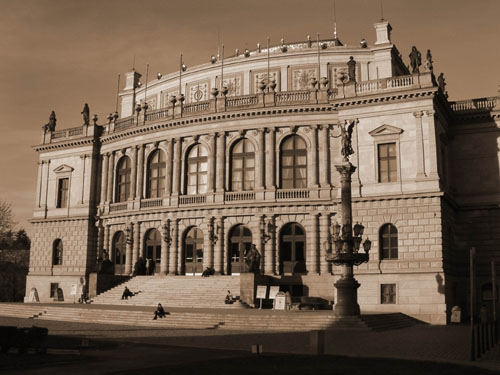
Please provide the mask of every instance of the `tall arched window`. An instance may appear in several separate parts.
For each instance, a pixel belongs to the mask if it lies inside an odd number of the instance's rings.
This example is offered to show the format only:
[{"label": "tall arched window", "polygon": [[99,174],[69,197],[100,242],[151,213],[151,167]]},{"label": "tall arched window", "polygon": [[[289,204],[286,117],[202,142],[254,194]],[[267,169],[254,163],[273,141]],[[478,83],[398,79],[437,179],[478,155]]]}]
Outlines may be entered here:
[{"label": "tall arched window", "polygon": [[52,264],[55,265],[62,265],[63,255],[63,244],[61,239],[57,239],[53,242],[52,257]]},{"label": "tall arched window", "polygon": [[382,226],[380,230],[380,259],[398,259],[398,233],[397,228],[393,225],[389,223]]},{"label": "tall arched window", "polygon": [[243,225],[238,225],[232,229],[229,235],[229,246],[230,250],[228,255],[230,256],[229,263],[229,273],[233,274],[235,273],[239,273],[244,271],[244,264],[245,256],[250,249],[252,244],[252,234],[249,228]]},{"label": "tall arched window", "polygon": [[208,170],[207,153],[206,148],[199,144],[193,146],[189,152],[187,160],[187,194],[203,194],[207,192]]},{"label": "tall arched window", "polygon": [[184,239],[183,264],[183,273],[187,275],[190,274],[200,274],[203,270],[203,250],[204,238],[203,233],[200,229],[196,227],[192,227],[186,234]]},{"label": "tall arched window", "polygon": [[116,265],[120,265],[125,264],[126,248],[126,237],[123,231],[119,231],[114,235],[113,240],[113,245],[112,249],[113,249],[112,259],[114,260],[114,264]]},{"label": "tall arched window", "polygon": [[281,187],[284,189],[303,188],[307,188],[307,152],[306,145],[303,139],[295,134],[285,139],[281,146]]},{"label": "tall arched window", "polygon": [[156,273],[160,270],[158,265],[161,263],[161,237],[160,232],[156,229],[152,229],[146,234],[145,243],[145,255],[147,259],[152,259],[154,264],[154,270],[150,269],[150,274]]},{"label": "tall arched window", "polygon": [[280,235],[280,274],[287,274],[306,273],[306,265],[305,261],[306,253],[305,240],[306,238],[304,229],[299,223],[287,223],[282,229]]},{"label": "tall arched window", "polygon": [[147,175],[147,198],[158,198],[162,196],[164,191],[165,185],[165,175],[166,165],[164,153],[160,150],[156,150],[150,157],[148,162]]},{"label": "tall arched window", "polygon": [[233,191],[254,190],[255,170],[254,172],[255,161],[254,147],[248,139],[242,139],[233,146],[231,157],[231,188]]},{"label": "tall arched window", "polygon": [[127,201],[130,196],[131,176],[131,165],[130,158],[125,156],[119,160],[117,168],[116,189],[116,202],[122,202]]}]

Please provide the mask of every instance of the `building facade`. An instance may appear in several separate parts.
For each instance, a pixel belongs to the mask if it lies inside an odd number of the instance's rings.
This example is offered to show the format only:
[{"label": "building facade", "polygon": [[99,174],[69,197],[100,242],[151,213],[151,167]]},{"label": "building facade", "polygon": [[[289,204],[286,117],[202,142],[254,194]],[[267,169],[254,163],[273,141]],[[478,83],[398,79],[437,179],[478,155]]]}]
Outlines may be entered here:
[{"label": "building facade", "polygon": [[332,227],[340,218],[340,177],[334,166],[341,162],[340,127],[347,121],[355,121],[351,162],[358,167],[353,175],[353,219],[365,225],[365,236],[373,242],[369,262],[355,268],[362,311],[399,311],[432,323],[445,323],[453,305],[465,307],[468,290],[468,248],[475,246],[478,252],[479,291],[487,291],[489,259],[496,256],[495,241],[500,236],[499,129],[500,100],[496,97],[457,102],[448,101],[443,81],[434,76],[431,59],[413,60],[409,69],[390,39],[390,24],[383,22],[375,24],[376,40],[373,45],[343,46],[338,39],[288,44],[238,53],[226,59],[213,57],[211,62],[167,75],[141,85],[139,72],[129,71],[121,97],[121,116],[111,114],[106,125],[91,123],[61,131],[47,125],[35,150],[40,154],[35,210],[32,220],[34,231],[26,296],[35,287],[42,301],[51,301],[58,287],[68,296],[74,283],[88,283],[89,274],[96,271],[96,259],[110,259],[116,275],[130,275],[139,257],[153,259],[157,276],[199,275],[208,266],[220,275],[240,274],[246,251],[255,243],[261,254],[261,272],[292,288],[295,294],[321,297],[335,301],[334,281],[339,277],[338,269],[324,260],[327,252],[332,251]]}]

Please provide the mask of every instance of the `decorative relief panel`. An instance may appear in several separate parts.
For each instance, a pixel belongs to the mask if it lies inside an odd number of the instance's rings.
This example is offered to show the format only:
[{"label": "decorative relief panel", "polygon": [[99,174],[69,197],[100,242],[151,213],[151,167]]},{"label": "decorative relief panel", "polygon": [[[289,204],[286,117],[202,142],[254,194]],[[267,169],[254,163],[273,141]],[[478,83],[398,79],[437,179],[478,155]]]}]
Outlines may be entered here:
[{"label": "decorative relief panel", "polygon": [[[232,75],[224,76],[223,86],[225,86],[228,88],[228,92],[227,96],[238,96],[243,95],[243,74],[238,74],[236,75]],[[217,84],[216,84],[219,89],[221,88],[220,82],[220,78],[218,76],[217,80]]]},{"label": "decorative relief panel", "polygon": [[[152,95],[147,97],[148,111],[154,110],[157,109],[157,95]],[[141,103],[143,103],[143,100],[141,100]]]},{"label": "decorative relief panel", "polygon": [[[268,82],[267,76],[268,76],[267,70],[260,70],[256,71],[251,71],[251,84],[250,89],[252,94],[261,93],[259,86],[262,81]],[[271,81],[275,80],[277,85],[275,91],[281,91],[281,79],[280,70],[272,70],[272,68],[269,72],[269,80]]]},{"label": "decorative relief panel", "polygon": [[[329,78],[330,86],[333,88],[340,86],[344,83],[346,83],[350,80],[348,78],[349,76],[347,64],[336,64],[334,65],[330,65],[329,70]],[[359,77],[359,75],[356,76]]]},{"label": "decorative relief panel", "polygon": [[209,80],[205,80],[201,81],[195,82],[187,84],[188,103],[195,103],[201,101],[209,100],[210,99],[209,95],[210,91],[210,84]]},{"label": "decorative relief panel", "polygon": [[161,93],[161,107],[163,108],[170,107],[171,105],[171,103],[169,101],[172,95],[178,96],[179,91],[177,87],[176,89],[171,89],[167,91]]},{"label": "decorative relief panel", "polygon": [[307,65],[303,65],[305,66],[291,67],[289,71],[289,87],[292,91],[299,90],[305,90],[309,88],[309,81],[312,77],[318,80],[318,70],[317,66]]}]

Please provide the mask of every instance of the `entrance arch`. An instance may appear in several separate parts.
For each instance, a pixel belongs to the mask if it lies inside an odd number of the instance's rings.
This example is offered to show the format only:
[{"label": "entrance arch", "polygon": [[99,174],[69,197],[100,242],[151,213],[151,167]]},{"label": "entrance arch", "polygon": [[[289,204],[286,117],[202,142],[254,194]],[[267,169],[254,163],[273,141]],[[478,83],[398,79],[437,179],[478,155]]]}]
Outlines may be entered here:
[{"label": "entrance arch", "polygon": [[184,239],[183,258],[183,273],[186,275],[190,275],[201,274],[203,271],[203,241],[204,243],[203,232],[199,228],[195,227],[191,227],[187,232]]},{"label": "entrance arch", "polygon": [[228,274],[233,274],[240,273],[244,271],[245,263],[245,254],[250,250],[252,243],[252,234],[249,228],[243,225],[236,225],[231,231],[229,235],[228,270]]},{"label": "entrance arch", "polygon": [[154,270],[149,270],[150,274],[159,273],[160,269],[161,255],[161,236],[159,231],[155,229],[152,229],[146,233],[145,246],[145,258],[153,260],[152,264],[154,264]]},{"label": "entrance arch", "polygon": [[119,231],[114,234],[113,241],[111,259],[114,264],[114,274],[121,275],[124,271],[125,264],[126,260],[126,237],[123,231]]},{"label": "entrance arch", "polygon": [[289,223],[282,227],[280,235],[280,247],[279,251],[280,263],[280,274],[297,274],[306,273],[306,264],[305,260],[306,250],[305,242],[306,238],[304,229],[299,223]]}]

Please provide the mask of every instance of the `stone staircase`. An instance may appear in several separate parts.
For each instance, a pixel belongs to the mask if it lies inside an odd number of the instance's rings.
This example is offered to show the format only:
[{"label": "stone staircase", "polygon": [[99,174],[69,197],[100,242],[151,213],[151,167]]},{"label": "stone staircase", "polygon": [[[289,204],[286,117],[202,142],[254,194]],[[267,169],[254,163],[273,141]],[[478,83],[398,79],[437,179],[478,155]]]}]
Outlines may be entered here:
[{"label": "stone staircase", "polygon": [[[232,309],[249,307],[239,301],[240,287],[240,281],[239,276],[212,276],[205,278],[198,276],[137,276],[105,292],[100,294],[91,300],[92,304],[151,306],[156,306],[159,302],[165,307],[208,308],[228,308]],[[127,300],[122,300],[121,296],[126,285],[135,295]],[[225,304],[225,298],[229,289],[234,297],[238,299],[234,304]]]},{"label": "stone staircase", "polygon": [[360,318],[371,330],[376,331],[383,331],[395,329],[405,328],[413,326],[417,324],[423,324],[423,323],[413,318],[408,316],[401,313],[387,313],[383,314],[377,314],[361,315]]}]

